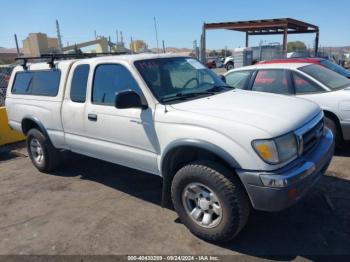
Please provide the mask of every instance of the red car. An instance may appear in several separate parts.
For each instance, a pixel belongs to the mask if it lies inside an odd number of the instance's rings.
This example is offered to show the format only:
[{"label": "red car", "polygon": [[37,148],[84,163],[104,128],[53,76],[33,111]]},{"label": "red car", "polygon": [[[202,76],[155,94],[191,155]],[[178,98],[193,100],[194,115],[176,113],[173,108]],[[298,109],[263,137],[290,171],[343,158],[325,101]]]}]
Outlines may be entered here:
[{"label": "red car", "polygon": [[259,62],[259,64],[263,64],[282,63],[311,63],[320,65],[325,67],[345,77],[350,79],[350,71],[326,59],[322,58],[291,58],[289,59],[280,59],[263,61]]},{"label": "red car", "polygon": [[216,68],[216,61],[213,59],[209,59],[206,64],[209,69]]}]

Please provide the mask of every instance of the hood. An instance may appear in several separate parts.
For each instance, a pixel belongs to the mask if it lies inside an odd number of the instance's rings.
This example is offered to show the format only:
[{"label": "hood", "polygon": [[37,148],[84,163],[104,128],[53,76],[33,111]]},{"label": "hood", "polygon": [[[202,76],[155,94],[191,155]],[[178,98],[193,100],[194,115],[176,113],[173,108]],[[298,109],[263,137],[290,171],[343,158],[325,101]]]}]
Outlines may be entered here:
[{"label": "hood", "polygon": [[185,111],[217,118],[242,124],[249,126],[253,126],[262,130],[268,133],[273,137],[281,135],[297,129],[316,116],[321,111],[318,105],[310,101],[298,98],[280,95],[239,90],[234,90],[203,98],[188,101],[172,105],[173,109]]}]

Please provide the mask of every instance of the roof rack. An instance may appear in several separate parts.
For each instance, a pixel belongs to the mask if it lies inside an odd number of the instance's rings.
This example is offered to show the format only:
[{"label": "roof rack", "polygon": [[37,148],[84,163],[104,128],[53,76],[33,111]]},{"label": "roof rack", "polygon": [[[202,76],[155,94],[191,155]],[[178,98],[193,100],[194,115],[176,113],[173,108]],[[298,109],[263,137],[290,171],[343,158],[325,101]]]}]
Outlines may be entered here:
[{"label": "roof rack", "polygon": [[48,65],[49,64],[50,68],[54,68],[55,66],[54,62],[57,60],[74,59],[92,58],[94,57],[112,55],[118,55],[127,54],[127,52],[109,52],[107,53],[87,53],[67,54],[42,54],[41,56],[35,57],[19,57],[14,59],[17,61],[21,61],[20,65],[22,66],[24,70],[27,70],[28,68],[27,64],[29,60],[41,60],[47,61]]}]

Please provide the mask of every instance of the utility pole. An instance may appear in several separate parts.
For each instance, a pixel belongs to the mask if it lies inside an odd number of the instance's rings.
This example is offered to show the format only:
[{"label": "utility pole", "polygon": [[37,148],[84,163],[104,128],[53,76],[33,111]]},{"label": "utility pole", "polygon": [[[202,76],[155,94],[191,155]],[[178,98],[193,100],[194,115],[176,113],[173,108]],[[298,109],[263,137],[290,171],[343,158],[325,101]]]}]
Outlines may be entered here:
[{"label": "utility pole", "polygon": [[121,30],[120,32],[121,42],[121,43],[124,47],[123,37],[123,34]]},{"label": "utility pole", "polygon": [[132,36],[131,35],[130,41],[131,39],[130,46],[131,53],[134,53],[134,44]]},{"label": "utility pole", "polygon": [[159,53],[159,49],[158,38],[157,26],[156,17],[154,17],[154,21],[155,33],[157,48],[157,53]]},{"label": "utility pole", "polygon": [[116,30],[116,44],[118,44],[119,40],[118,30]]},{"label": "utility pole", "polygon": [[62,41],[62,37],[60,32],[59,23],[57,19],[56,18],[56,23],[57,37],[58,41],[59,51],[62,52],[63,46]]},{"label": "utility pole", "polygon": [[97,38],[97,33],[95,29],[94,31],[95,41]]},{"label": "utility pole", "polygon": [[20,57],[20,52],[18,42],[17,36],[15,33],[14,36],[16,47],[17,53],[17,57]]},{"label": "utility pole", "polygon": [[200,54],[199,56],[199,50],[197,42],[197,40],[194,40],[193,43],[193,52],[196,58],[199,59],[201,58],[199,58]]},{"label": "utility pole", "polygon": [[164,40],[162,40],[163,52],[164,53],[166,53],[165,44]]}]

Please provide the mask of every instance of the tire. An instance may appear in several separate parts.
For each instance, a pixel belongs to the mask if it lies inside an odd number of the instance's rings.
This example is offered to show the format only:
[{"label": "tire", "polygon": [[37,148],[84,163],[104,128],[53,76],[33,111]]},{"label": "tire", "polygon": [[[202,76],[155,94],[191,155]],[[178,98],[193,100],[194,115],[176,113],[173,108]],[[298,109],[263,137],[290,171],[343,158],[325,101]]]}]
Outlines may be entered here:
[{"label": "tire", "polygon": [[330,118],[326,117],[325,118],[325,126],[331,130],[333,134],[335,142],[335,146],[336,148],[340,148],[341,146],[342,138],[341,133],[335,121]]},{"label": "tire", "polygon": [[234,69],[234,64],[232,62],[228,62],[225,67],[226,67],[227,72],[228,71],[232,69]]},{"label": "tire", "polygon": [[45,136],[42,132],[37,129],[31,129],[27,134],[27,139],[26,141],[28,154],[32,162],[37,169],[42,172],[46,173],[50,172],[54,170],[59,166],[60,160],[60,154],[58,150],[54,147],[48,137]]},{"label": "tire", "polygon": [[[247,222],[250,210],[250,205],[248,197],[238,177],[221,165],[208,161],[196,161],[185,166],[177,172],[172,182],[171,190],[171,194],[174,207],[183,223],[194,235],[211,242],[226,242],[234,238],[240,232]],[[192,194],[189,190],[197,193],[193,194],[198,197],[198,188],[194,189],[197,184],[200,189],[208,189],[213,193],[209,194],[215,198],[217,203],[203,201],[204,196],[198,201],[192,200],[193,196],[185,197]],[[205,213],[212,213],[212,223],[208,224],[209,219],[205,221]],[[197,221],[194,216],[200,212],[193,211],[196,208],[202,210],[202,214]],[[193,217],[191,216],[189,206],[191,204],[196,207],[192,210]],[[213,197],[210,197],[211,202]]]}]

